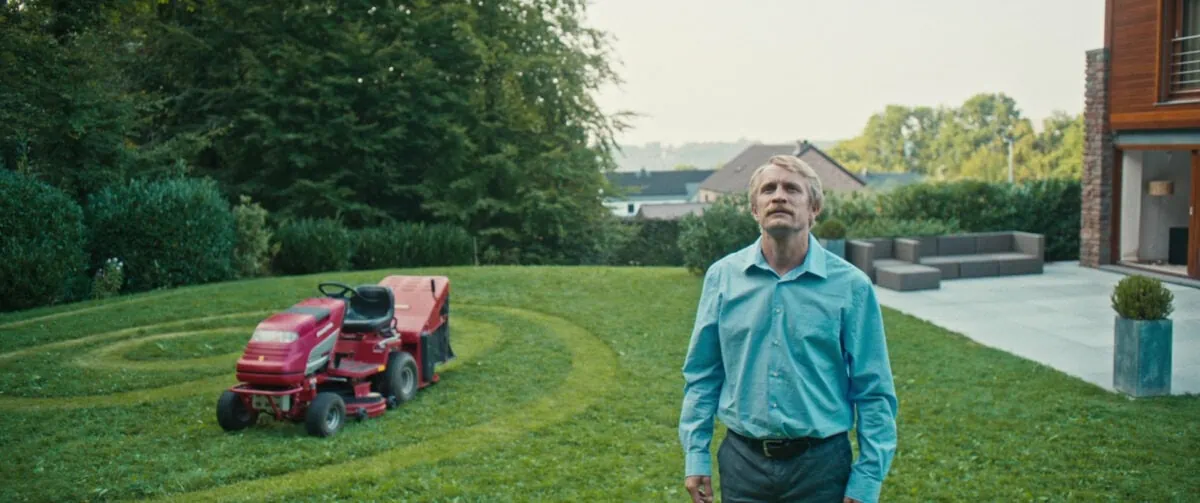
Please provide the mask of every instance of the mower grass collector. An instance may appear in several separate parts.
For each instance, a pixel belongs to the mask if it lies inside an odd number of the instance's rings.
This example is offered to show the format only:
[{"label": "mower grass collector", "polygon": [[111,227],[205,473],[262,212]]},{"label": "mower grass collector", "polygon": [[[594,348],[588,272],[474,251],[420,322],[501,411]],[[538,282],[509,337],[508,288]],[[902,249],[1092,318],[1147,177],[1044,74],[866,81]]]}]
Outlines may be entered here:
[{"label": "mower grass collector", "polygon": [[308,433],[322,438],[336,434],[348,417],[375,418],[413,398],[417,391],[439,381],[434,366],[455,359],[449,341],[449,278],[442,276],[392,276],[386,277],[376,285],[363,285],[356,288],[340,283],[320,283],[318,289],[324,296],[307,299],[259,323],[236,366],[238,384],[223,392],[217,403],[217,420],[225,431],[237,431],[255,424],[260,413],[281,421],[304,422]]}]

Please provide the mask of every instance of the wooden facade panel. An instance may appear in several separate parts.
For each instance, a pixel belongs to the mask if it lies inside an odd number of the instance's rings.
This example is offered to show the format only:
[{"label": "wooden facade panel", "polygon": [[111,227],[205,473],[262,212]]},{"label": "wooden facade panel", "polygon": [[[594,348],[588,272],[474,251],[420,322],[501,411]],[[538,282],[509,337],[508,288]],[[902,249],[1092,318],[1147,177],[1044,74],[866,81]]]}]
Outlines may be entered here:
[{"label": "wooden facade panel", "polygon": [[1161,2],[1170,0],[1109,0],[1111,31],[1105,38],[1110,39],[1109,94],[1112,128],[1117,129],[1138,129],[1200,127],[1200,103],[1159,103],[1160,67],[1159,63]]}]

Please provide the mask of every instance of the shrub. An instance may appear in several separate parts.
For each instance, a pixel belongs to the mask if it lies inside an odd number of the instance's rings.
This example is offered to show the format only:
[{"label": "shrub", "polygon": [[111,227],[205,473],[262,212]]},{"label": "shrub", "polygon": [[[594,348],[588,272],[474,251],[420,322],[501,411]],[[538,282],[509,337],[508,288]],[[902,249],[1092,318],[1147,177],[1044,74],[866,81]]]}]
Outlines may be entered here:
[{"label": "shrub", "polygon": [[679,246],[684,260],[684,266],[693,274],[702,274],[717,260],[750,244],[760,235],[760,228],[749,211],[747,194],[740,193],[722,197],[712,204],[701,216],[687,215],[680,222]]},{"label": "shrub", "polygon": [[632,237],[616,255],[613,261],[613,265],[653,266],[682,266],[684,262],[679,242],[681,224],[680,220],[638,220],[625,223],[634,233]]},{"label": "shrub", "polygon": [[924,219],[902,220],[890,218],[879,218],[861,222],[847,230],[847,238],[883,238],[929,236],[954,233],[962,231],[955,220],[930,220]]},{"label": "shrub", "polygon": [[242,195],[239,203],[233,210],[234,218],[236,223],[235,242],[232,259],[234,268],[238,277],[247,278],[265,275],[269,269],[272,257],[278,250],[278,245],[272,245],[272,233],[267,221],[268,212],[257,203],[252,203],[250,197]]},{"label": "shrub", "polygon": [[834,219],[840,220],[846,227],[851,227],[860,222],[876,219],[883,215],[883,205],[886,201],[880,194],[867,191],[857,191],[853,192],[825,192],[825,198],[819,222]]},{"label": "shrub", "polygon": [[351,266],[351,258],[355,252],[356,244],[352,234],[338,221],[326,218],[318,219],[305,218],[297,220],[290,220],[282,224],[275,234],[279,250],[274,261],[275,269],[284,274],[290,275],[349,270]]},{"label": "shrub", "polygon": [[114,257],[107,260],[104,264],[96,273],[93,279],[91,298],[95,299],[104,299],[118,295],[124,282],[123,267],[123,263],[118,259]]},{"label": "shrub", "polygon": [[365,229],[354,232],[357,241],[351,262],[354,269],[363,270],[390,268],[461,265],[474,263],[474,241],[468,231],[459,227],[446,224],[397,223],[375,228]]},{"label": "shrub", "polygon": [[52,304],[69,298],[68,291],[71,284],[82,278],[86,285],[87,276],[86,233],[82,208],[62,191],[36,179],[9,170],[0,170],[0,284],[4,284],[9,293],[0,296],[0,310],[7,311],[25,309]]},{"label": "shrub", "polygon": [[120,257],[124,264],[125,290],[133,292],[226,280],[233,277],[232,256],[235,239],[234,215],[212,180],[175,178],[156,181],[134,180],[122,185],[109,187],[90,197],[87,211],[92,244],[91,255],[94,267],[100,267],[109,257]]},{"label": "shrub", "polygon": [[846,228],[842,221],[836,218],[831,218],[818,223],[812,231],[818,238],[825,239],[831,239],[836,240],[845,238],[847,233]]},{"label": "shrub", "polygon": [[1122,318],[1134,320],[1159,320],[1167,318],[1173,310],[1173,294],[1159,280],[1140,275],[1132,275],[1124,278],[1117,283],[1111,296],[1112,305],[1114,309]]}]

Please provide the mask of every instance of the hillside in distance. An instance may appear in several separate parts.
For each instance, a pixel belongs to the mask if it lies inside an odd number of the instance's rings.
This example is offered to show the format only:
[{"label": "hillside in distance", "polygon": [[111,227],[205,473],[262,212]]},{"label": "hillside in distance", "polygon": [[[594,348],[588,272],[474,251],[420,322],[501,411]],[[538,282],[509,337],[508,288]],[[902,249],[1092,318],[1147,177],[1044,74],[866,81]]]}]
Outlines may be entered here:
[{"label": "hillside in distance", "polygon": [[[650,171],[672,170],[682,166],[691,166],[697,169],[718,169],[748,146],[757,143],[768,143],[747,139],[740,139],[736,141],[724,142],[691,142],[680,145],[672,145],[655,142],[638,145],[621,145],[621,150],[614,153],[614,157],[619,166],[618,171],[635,171],[643,169]],[[829,149],[839,141],[828,141],[808,140],[820,148]]]}]

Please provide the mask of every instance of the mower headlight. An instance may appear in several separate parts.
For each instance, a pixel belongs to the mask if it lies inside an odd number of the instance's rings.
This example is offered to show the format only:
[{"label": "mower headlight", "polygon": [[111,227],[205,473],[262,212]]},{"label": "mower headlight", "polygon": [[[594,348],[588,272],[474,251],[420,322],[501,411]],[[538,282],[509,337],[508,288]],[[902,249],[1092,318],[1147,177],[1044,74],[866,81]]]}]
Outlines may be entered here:
[{"label": "mower headlight", "polygon": [[296,341],[299,335],[295,332],[270,330],[257,330],[253,335],[251,341],[254,342],[263,342],[290,343]]}]

